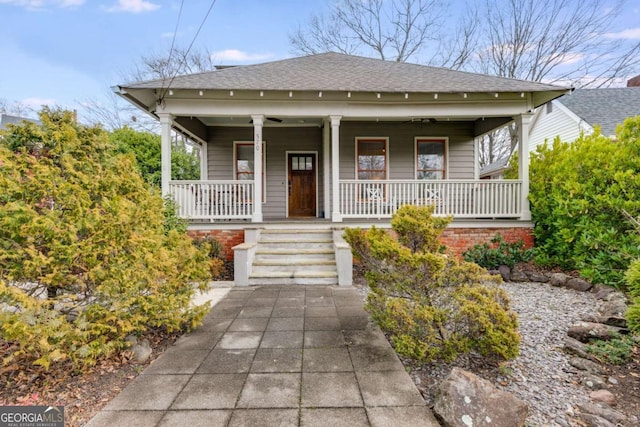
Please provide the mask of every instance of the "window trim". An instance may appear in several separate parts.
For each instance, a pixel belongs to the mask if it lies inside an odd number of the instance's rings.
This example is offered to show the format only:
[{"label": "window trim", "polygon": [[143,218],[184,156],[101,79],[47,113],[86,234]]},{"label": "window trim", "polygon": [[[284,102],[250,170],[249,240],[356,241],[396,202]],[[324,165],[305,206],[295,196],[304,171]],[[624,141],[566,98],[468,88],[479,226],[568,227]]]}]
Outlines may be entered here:
[{"label": "window trim", "polygon": [[382,180],[389,180],[389,137],[373,136],[362,136],[355,138],[355,169],[354,174],[356,180],[359,180],[359,142],[364,141],[369,141],[384,142],[385,146],[385,178]]},{"label": "window trim", "polygon": [[[237,147],[240,145],[249,145],[255,148],[255,143],[251,140],[233,140],[233,180],[238,182],[238,175],[237,166],[238,154]],[[266,141],[262,140],[262,164],[262,203],[265,204],[266,202],[266,180],[267,176],[266,169],[266,147],[267,149]],[[255,182],[255,178],[253,181]]]},{"label": "window trim", "polygon": [[414,139],[414,179],[419,181],[418,174],[418,146],[420,142],[440,142],[444,144],[444,157],[443,166],[444,168],[443,179],[449,179],[449,137],[433,136],[416,136]]}]

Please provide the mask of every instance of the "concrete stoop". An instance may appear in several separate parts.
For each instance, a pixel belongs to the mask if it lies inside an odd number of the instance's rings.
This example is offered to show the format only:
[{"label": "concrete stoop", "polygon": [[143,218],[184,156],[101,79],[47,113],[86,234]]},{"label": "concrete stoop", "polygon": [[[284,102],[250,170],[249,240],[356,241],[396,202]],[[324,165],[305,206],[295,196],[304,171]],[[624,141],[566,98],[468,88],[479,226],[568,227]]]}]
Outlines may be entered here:
[{"label": "concrete stoop", "polygon": [[332,230],[267,229],[261,231],[257,244],[248,285],[338,285],[338,275]]}]

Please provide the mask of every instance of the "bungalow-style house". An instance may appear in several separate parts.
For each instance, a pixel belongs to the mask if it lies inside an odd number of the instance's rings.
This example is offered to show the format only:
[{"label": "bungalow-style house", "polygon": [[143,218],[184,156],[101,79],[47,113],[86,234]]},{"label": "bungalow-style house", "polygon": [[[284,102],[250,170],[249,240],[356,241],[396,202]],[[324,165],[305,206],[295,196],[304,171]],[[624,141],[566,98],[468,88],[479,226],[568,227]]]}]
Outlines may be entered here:
[{"label": "bungalow-style house", "polygon": [[[512,239],[523,238],[532,244],[528,191],[528,157],[522,155],[519,180],[479,181],[478,137],[515,120],[518,126],[521,146],[527,147],[531,117],[534,109],[568,92],[565,87],[333,53],[326,53],[254,65],[232,67],[165,80],[138,82],[114,87],[115,92],[161,121],[162,147],[162,192],[178,201],[180,216],[189,219],[192,233],[211,234],[234,246],[236,284],[293,283],[351,284],[351,253],[341,238],[341,229],[348,226],[389,226],[389,218],[403,204],[434,205],[437,215],[451,215],[456,219],[445,235],[445,242],[458,252],[476,243],[488,241],[497,231]],[[172,181],[170,175],[170,133],[172,128],[200,142],[204,158],[201,181]]]}]

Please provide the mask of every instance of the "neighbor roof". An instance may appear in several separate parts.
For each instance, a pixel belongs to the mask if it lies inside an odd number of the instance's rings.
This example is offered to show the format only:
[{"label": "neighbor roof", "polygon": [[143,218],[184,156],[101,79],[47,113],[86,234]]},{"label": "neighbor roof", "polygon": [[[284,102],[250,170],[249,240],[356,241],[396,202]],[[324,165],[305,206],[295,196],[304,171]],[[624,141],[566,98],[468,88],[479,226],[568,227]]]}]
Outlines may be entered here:
[{"label": "neighbor roof", "polygon": [[576,90],[570,94],[563,96],[557,100],[568,108],[583,120],[592,126],[597,125],[601,126],[602,135],[615,135],[616,125],[622,123],[626,118],[640,115],[640,87],[625,87],[623,88],[585,89]]},{"label": "neighbor roof", "polygon": [[481,168],[480,173],[480,177],[489,176],[495,173],[504,171],[508,167],[510,158],[511,157],[507,156],[497,160]]},{"label": "neighbor roof", "polygon": [[37,123],[40,121],[36,120],[22,117],[4,114],[0,114],[0,130],[6,129],[7,125],[9,124],[13,124],[18,125],[23,121],[27,121]]},{"label": "neighbor roof", "polygon": [[[176,77],[171,83],[172,89],[210,89],[307,91],[311,90],[326,91],[403,92],[522,92],[559,91],[567,88],[552,85],[465,72],[414,64],[388,61],[330,52],[260,64],[233,67],[207,72]],[[123,86],[134,89],[151,89],[167,87],[167,81],[153,80]]]}]

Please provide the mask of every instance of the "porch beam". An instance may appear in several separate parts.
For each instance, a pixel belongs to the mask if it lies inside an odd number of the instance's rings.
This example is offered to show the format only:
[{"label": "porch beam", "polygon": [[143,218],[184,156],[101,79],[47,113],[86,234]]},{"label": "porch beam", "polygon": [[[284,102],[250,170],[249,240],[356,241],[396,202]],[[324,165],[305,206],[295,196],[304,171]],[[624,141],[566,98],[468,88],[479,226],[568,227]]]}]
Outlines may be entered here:
[{"label": "porch beam", "polygon": [[330,116],[331,124],[331,158],[332,188],[332,222],[342,222],[342,216],[340,210],[339,195],[340,197],[339,176],[339,167],[340,151],[339,153],[340,137],[339,132],[342,116],[334,116]]},{"label": "porch beam", "polygon": [[529,136],[532,114],[528,113],[529,114],[523,114],[515,118],[517,127],[518,137],[519,167],[519,178],[522,182],[521,205],[521,220],[527,221],[531,220],[531,215],[530,206],[528,198],[529,192],[529,159],[530,155],[529,150]]},{"label": "porch beam", "polygon": [[161,113],[158,114],[161,127],[161,191],[163,196],[168,195],[170,191],[169,184],[171,177],[171,133],[172,119],[170,114]]},{"label": "porch beam", "polygon": [[262,130],[264,122],[264,115],[252,115],[254,131],[254,181],[253,210],[252,222],[258,223],[263,221],[262,204],[262,192],[263,186],[262,169],[263,161],[262,138]]}]

